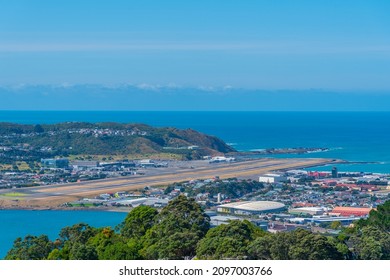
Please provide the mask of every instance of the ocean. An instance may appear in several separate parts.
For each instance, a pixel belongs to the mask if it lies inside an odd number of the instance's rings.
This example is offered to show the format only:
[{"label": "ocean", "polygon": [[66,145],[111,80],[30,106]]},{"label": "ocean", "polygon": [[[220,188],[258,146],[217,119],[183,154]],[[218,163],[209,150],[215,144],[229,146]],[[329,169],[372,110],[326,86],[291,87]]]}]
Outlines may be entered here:
[{"label": "ocean", "polygon": [[[182,128],[191,128],[220,138],[238,150],[243,151],[271,148],[316,147],[329,148],[329,151],[299,155],[279,155],[275,157],[313,157],[336,158],[357,162],[376,162],[369,164],[361,164],[357,163],[337,166],[340,171],[362,171],[369,172],[390,173],[390,112],[136,112],[114,111],[0,111],[0,122],[10,122],[30,124],[58,123],[67,121],[141,123],[162,127],[167,126]],[[320,170],[331,170],[329,166],[313,168]]]},{"label": "ocean", "polygon": [[[320,152],[301,155],[275,155],[275,157],[311,157],[336,158],[356,162],[375,162],[336,165],[340,171],[357,171],[385,173],[390,173],[390,112],[159,112],[87,111],[0,111],[0,122],[7,122],[32,124],[56,123],[70,121],[101,122],[142,123],[161,127],[170,126],[184,129],[191,128],[220,138],[240,151],[256,150],[271,148],[316,147],[329,148],[327,152]],[[116,213],[80,211],[31,211],[1,210],[0,215],[0,240],[0,258],[4,257],[11,246],[14,239],[27,234],[48,234],[51,238],[55,238],[62,227],[84,221],[94,226],[114,226],[124,219],[126,213]],[[321,170],[330,171],[334,165],[311,168],[313,170]]]}]

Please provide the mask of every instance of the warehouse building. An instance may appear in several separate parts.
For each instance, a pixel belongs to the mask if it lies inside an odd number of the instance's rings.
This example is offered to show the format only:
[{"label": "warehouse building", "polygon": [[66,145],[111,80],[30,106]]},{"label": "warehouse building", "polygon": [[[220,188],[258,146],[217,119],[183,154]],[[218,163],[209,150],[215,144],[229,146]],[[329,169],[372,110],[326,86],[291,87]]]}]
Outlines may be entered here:
[{"label": "warehouse building", "polygon": [[321,215],[325,212],[323,207],[300,207],[298,208],[292,208],[287,211],[291,214],[298,215],[312,215],[310,216],[317,215]]},{"label": "warehouse building", "polygon": [[287,181],[287,177],[285,175],[281,174],[267,173],[268,174],[261,175],[259,178],[259,182],[272,184],[273,183],[280,183],[285,182]]},{"label": "warehouse building", "polygon": [[346,217],[353,216],[367,216],[372,209],[373,211],[373,208],[368,208],[350,207],[335,207],[332,211],[331,213]]},{"label": "warehouse building", "polygon": [[345,226],[350,224],[355,221],[361,219],[361,217],[343,217],[325,216],[316,216],[308,220],[308,221],[313,223],[313,222],[317,224],[330,223],[337,221],[338,221],[343,225]]},{"label": "warehouse building", "polygon": [[95,168],[99,166],[99,162],[97,161],[89,161],[79,160],[75,160],[71,162],[71,164],[74,169],[78,169],[83,170]]}]

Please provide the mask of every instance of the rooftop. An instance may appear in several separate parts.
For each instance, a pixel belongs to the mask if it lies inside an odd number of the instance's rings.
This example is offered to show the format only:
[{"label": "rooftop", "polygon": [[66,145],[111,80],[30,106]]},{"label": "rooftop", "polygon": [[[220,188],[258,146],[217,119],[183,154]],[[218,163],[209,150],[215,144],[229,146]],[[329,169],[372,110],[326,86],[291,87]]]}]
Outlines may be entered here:
[{"label": "rooftop", "polygon": [[254,211],[264,211],[277,209],[285,207],[286,206],[282,203],[270,201],[239,201],[241,202],[237,202],[220,205],[218,207],[228,208],[232,208],[241,210]]},{"label": "rooftop", "polygon": [[263,177],[278,177],[283,176],[283,174],[269,173],[261,175]]}]

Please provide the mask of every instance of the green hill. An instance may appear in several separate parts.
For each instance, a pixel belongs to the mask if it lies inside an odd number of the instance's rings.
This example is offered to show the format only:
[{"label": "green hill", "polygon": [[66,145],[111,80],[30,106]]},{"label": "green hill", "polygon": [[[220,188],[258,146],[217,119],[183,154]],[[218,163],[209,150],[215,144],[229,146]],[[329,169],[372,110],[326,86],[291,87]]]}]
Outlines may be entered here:
[{"label": "green hill", "polygon": [[191,129],[187,129],[183,130],[170,127],[158,128],[142,124],[100,123],[69,122],[65,123],[42,125],[32,125],[8,123],[0,123],[0,146],[16,146],[26,150],[35,151],[49,150],[54,155],[115,155],[148,154],[169,153],[182,155],[185,159],[197,159],[206,155],[215,155],[225,153],[234,152],[235,150],[220,139],[216,137],[204,134]]}]

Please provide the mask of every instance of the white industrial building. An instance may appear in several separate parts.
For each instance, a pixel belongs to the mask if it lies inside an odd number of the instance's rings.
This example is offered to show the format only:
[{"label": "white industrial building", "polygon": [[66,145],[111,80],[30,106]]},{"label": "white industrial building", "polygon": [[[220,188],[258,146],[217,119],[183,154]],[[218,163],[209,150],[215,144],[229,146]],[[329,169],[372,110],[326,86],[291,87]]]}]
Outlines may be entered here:
[{"label": "white industrial building", "polygon": [[259,182],[266,183],[270,183],[268,184],[275,183],[280,183],[285,182],[287,181],[287,177],[285,175],[281,174],[267,173],[268,174],[261,175],[259,178]]},{"label": "white industrial building", "polygon": [[217,157],[212,157],[209,161],[209,163],[228,162],[232,162],[235,161],[235,158],[233,157],[215,156]]},{"label": "white industrial building", "polygon": [[217,212],[224,213],[243,215],[255,215],[265,213],[271,213],[279,212],[285,209],[285,205],[282,203],[270,201],[241,201],[232,203],[224,204],[217,206]]},{"label": "white industrial building", "polygon": [[156,165],[156,164],[153,160],[149,159],[141,159],[143,160],[139,160],[138,164],[140,165],[138,166],[145,167],[155,167]]},{"label": "white industrial building", "polygon": [[168,199],[161,199],[155,198],[149,197],[151,198],[145,197],[140,197],[142,198],[130,199],[123,199],[112,201],[113,202],[118,205],[136,207],[140,205],[145,205],[155,207],[163,207],[167,205],[169,201]]},{"label": "white industrial building", "polygon": [[299,215],[322,215],[327,209],[322,208],[324,207],[300,207],[298,208],[290,208],[288,212],[292,214]]},{"label": "white industrial building", "polygon": [[99,166],[99,162],[97,161],[89,161],[77,160],[73,160],[75,161],[71,161],[71,164],[74,169],[84,170],[89,169],[97,168]]}]

